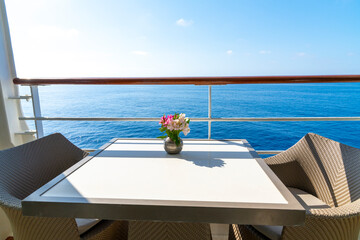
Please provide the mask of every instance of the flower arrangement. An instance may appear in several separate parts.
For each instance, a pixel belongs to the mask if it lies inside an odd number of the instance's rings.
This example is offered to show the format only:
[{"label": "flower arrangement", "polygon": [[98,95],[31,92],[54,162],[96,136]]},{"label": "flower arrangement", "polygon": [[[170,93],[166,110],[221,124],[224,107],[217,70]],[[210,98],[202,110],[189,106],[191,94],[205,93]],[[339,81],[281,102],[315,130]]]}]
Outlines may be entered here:
[{"label": "flower arrangement", "polygon": [[161,117],[159,124],[161,124],[160,130],[164,135],[157,138],[159,138],[163,139],[167,137],[169,137],[178,147],[180,143],[180,139],[179,135],[181,131],[186,136],[190,131],[189,125],[190,121],[190,119],[185,117],[184,113],[177,114],[179,113],[175,113],[174,115],[169,115],[167,116],[165,115]]}]

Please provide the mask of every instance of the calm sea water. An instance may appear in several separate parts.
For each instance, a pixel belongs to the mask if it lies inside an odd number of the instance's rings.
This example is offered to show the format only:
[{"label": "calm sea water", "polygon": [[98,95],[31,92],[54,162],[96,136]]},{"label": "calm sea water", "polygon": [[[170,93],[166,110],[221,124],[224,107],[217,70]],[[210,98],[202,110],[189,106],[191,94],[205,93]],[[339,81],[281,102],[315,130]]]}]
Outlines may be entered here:
[{"label": "calm sea water", "polygon": [[[164,114],[170,114],[176,112],[183,112],[189,117],[207,117],[208,105],[208,86],[76,86],[66,86],[39,86],[42,115],[48,117],[160,117]],[[212,86],[212,117],[321,117],[360,116],[360,83],[337,83],[333,84],[273,84]],[[360,122],[350,122],[218,122],[212,123],[212,137],[216,139],[223,139],[246,138],[256,150],[281,150],[286,149],[295,143],[308,132],[313,132],[355,147],[360,147]],[[105,122],[83,121],[43,121],[45,135],[56,132],[60,132],[78,146],[84,148],[97,148],[115,137],[124,138],[132,137],[141,138],[152,138],[160,135],[158,122]],[[207,138],[207,123],[194,122],[190,124],[191,131],[187,138]],[[26,116],[32,116],[31,104],[23,101],[23,108]],[[28,87],[21,87],[21,93],[29,92]],[[28,121],[29,127],[34,128],[34,122]]]}]

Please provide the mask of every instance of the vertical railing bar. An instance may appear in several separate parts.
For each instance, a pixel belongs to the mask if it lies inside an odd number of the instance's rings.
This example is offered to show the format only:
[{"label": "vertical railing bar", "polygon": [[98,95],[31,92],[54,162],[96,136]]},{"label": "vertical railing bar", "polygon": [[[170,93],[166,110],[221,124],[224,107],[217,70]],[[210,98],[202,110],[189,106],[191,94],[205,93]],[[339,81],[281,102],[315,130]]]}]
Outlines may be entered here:
[{"label": "vertical railing bar", "polygon": [[211,126],[212,120],[211,122],[212,116],[212,98],[211,85],[209,85],[208,88],[208,119],[209,117],[208,126],[208,139],[211,139]]},{"label": "vertical railing bar", "polygon": [[[40,105],[40,101],[38,89],[38,86],[30,86],[31,92],[32,97],[33,111],[35,118],[40,117],[42,116],[41,111]],[[37,134],[37,138],[40,138],[44,136],[43,125],[41,120],[35,120],[35,125]]]}]

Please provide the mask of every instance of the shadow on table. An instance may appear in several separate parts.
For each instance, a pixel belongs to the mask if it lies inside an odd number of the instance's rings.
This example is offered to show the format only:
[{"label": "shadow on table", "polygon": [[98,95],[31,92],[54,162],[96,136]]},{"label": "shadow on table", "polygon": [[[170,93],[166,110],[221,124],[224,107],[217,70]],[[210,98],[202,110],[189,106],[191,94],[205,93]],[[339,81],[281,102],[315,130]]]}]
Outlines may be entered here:
[{"label": "shadow on table", "polygon": [[196,165],[202,167],[214,168],[215,167],[221,167],[225,166],[225,159],[247,159],[252,158],[249,152],[221,152],[213,151],[209,152],[205,151],[184,151],[179,154],[173,154],[175,155],[168,154],[164,151],[128,151],[120,150],[122,151],[114,150],[103,151],[98,157],[103,157],[126,158],[149,158],[149,160],[156,158],[162,159],[163,158],[167,158],[170,160],[174,158],[182,159],[191,162]]}]

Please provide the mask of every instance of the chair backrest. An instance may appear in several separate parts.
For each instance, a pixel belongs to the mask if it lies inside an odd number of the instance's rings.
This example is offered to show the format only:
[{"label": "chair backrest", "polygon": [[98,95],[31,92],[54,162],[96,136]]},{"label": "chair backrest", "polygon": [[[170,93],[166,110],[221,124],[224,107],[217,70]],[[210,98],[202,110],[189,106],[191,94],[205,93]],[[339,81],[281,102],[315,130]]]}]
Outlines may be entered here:
[{"label": "chair backrest", "polygon": [[302,168],[311,182],[318,197],[329,205],[333,207],[341,206],[354,201],[360,198],[360,149],[348,146],[313,133],[309,133],[291,148],[287,150],[290,155]]},{"label": "chair backrest", "polygon": [[9,194],[13,197],[22,200],[43,185],[85,157],[87,153],[78,148],[65,138],[62,134],[56,133],[28,143],[13,148],[0,151],[0,193],[3,197],[3,201],[5,198],[4,194]]}]

